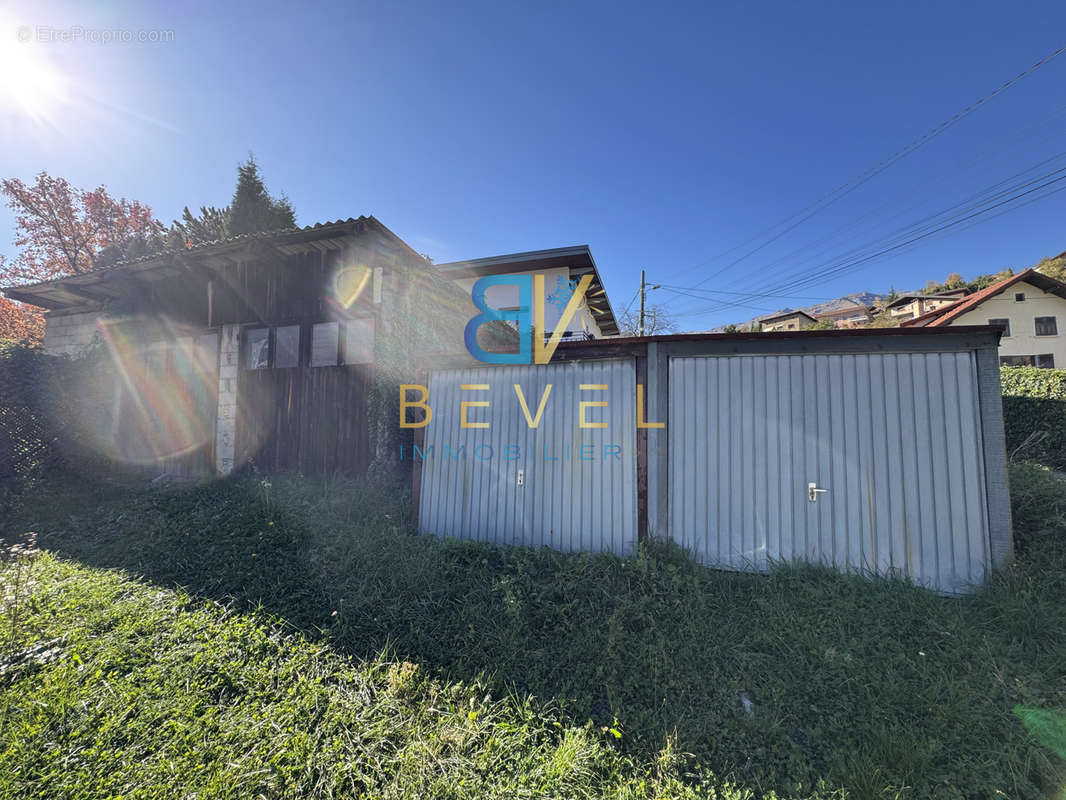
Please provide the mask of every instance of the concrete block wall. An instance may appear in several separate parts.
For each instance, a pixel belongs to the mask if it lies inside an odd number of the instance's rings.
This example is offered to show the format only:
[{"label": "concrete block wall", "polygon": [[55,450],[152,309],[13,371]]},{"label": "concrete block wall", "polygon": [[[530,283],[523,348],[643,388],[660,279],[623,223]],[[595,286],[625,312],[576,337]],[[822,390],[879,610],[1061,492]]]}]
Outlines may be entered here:
[{"label": "concrete block wall", "polygon": [[46,324],[44,342],[46,352],[52,355],[79,355],[92,345],[98,334],[99,312],[86,312],[60,315],[47,314],[45,318]]},{"label": "concrete block wall", "polygon": [[235,448],[238,374],[240,343],[240,325],[228,325],[222,327],[221,334],[219,364],[219,382],[216,429],[216,470],[219,475],[228,475],[234,468]]}]

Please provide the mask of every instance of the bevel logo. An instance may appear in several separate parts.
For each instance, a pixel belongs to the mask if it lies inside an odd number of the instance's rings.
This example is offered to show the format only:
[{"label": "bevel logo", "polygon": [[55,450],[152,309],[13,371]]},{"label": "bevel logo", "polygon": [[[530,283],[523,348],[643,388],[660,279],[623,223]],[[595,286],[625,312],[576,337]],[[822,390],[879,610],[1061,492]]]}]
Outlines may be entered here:
[{"label": "bevel logo", "polygon": [[[472,356],[485,363],[504,364],[548,364],[572,319],[583,307],[588,306],[587,295],[593,276],[589,274],[582,277],[575,286],[550,337],[545,338],[545,295],[543,274],[487,276],[478,279],[471,290],[471,298],[480,312],[467,323],[464,333],[465,345]],[[478,343],[477,336],[480,327],[495,320],[516,325],[519,336],[519,349],[517,353],[486,352]],[[485,296],[486,290],[497,285],[518,286],[518,304],[516,308],[500,309],[489,307]],[[556,292],[547,302],[555,302]]]}]

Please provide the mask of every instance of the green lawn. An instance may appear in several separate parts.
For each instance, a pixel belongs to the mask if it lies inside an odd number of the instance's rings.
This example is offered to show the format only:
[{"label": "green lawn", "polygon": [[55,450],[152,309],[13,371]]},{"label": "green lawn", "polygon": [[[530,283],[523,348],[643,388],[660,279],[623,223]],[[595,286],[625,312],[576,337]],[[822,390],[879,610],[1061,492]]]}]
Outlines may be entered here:
[{"label": "green lawn", "polygon": [[[0,797],[270,797],[281,796],[600,797],[764,795],[877,798],[1052,797],[1066,784],[1066,763],[1027,732],[1013,710],[1017,708],[1066,710],[1066,498],[1062,481],[1039,469],[1019,467],[1012,474],[1020,551],[1019,563],[974,597],[950,600],[898,582],[842,576],[815,568],[782,569],[767,577],[713,572],[662,546],[628,559],[502,549],[412,535],[401,498],[354,483],[296,478],[238,479],[192,489],[134,489],[68,480],[37,487],[6,525],[8,535],[37,530],[42,553],[31,567],[5,569],[5,615],[0,621]],[[12,614],[15,575],[29,595]]]}]

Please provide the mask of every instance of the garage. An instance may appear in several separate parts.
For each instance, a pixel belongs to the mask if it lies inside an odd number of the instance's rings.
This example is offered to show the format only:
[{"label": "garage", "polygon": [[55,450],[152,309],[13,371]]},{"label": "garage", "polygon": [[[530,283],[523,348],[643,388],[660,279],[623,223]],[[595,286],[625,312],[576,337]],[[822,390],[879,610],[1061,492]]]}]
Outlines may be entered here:
[{"label": "garage", "polygon": [[[434,417],[418,434],[414,472],[421,531],[509,544],[628,554],[645,539],[670,539],[701,563],[719,569],[765,572],[778,563],[808,562],[859,573],[897,576],[946,594],[967,592],[1012,557],[1012,539],[997,352],[999,330],[986,327],[681,335],[562,343],[550,365],[469,366],[430,372],[426,378]],[[529,411],[515,406],[515,384],[534,410],[548,385],[553,386],[539,426],[528,426]],[[594,416],[608,427],[589,430],[578,423],[577,408],[595,397]],[[463,399],[487,401],[467,411],[489,428],[463,428]]]},{"label": "garage", "polygon": [[670,366],[671,531],[674,539],[703,563],[724,569],[765,571],[775,562],[806,561],[848,570],[897,575],[946,591],[960,591],[983,581],[991,562],[975,353],[963,352],[770,355],[671,358]]}]

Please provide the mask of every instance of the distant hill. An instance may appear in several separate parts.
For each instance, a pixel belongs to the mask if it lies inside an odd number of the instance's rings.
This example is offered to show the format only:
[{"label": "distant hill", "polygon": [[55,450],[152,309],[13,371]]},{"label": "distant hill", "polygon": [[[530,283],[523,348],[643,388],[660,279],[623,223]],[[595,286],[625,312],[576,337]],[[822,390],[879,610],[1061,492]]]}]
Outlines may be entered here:
[{"label": "distant hill", "polygon": [[[785,307],[777,311],[764,313],[742,322],[733,323],[740,329],[748,328],[757,321],[774,315],[798,310],[813,315],[824,313],[857,304],[869,306],[884,300],[888,296],[867,292],[858,292],[839,297],[835,299],[800,308]],[[727,326],[723,325],[709,330],[698,331],[704,333],[721,333]]]}]

